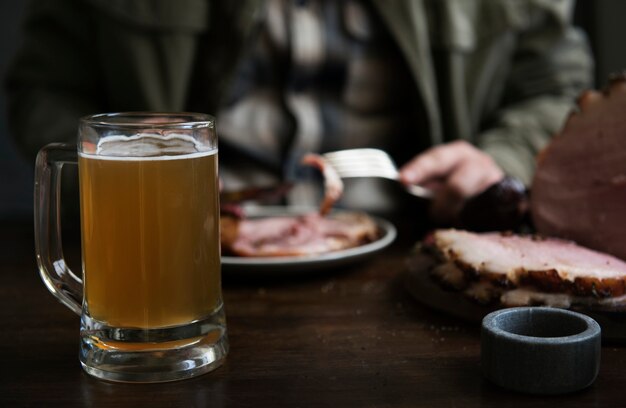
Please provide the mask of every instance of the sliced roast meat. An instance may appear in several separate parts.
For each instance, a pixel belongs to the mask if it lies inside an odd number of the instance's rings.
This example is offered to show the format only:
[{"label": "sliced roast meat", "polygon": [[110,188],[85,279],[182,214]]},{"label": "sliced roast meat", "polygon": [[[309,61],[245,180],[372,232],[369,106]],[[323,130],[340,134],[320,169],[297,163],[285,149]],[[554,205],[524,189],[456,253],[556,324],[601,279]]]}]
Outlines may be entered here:
[{"label": "sliced roast meat", "polygon": [[235,239],[222,246],[224,254],[247,257],[276,257],[316,255],[363,245],[378,238],[379,232],[376,224],[367,214],[343,212],[324,217],[317,213],[313,213],[300,216],[286,216],[242,219],[236,224],[237,230]]},{"label": "sliced roast meat", "polygon": [[579,99],[579,111],[571,115],[560,132],[539,157],[531,195],[531,211],[536,230],[545,235],[556,236],[575,241],[581,245],[626,259],[626,79],[621,76],[612,80],[605,93],[589,91]]},{"label": "sliced roast meat", "polygon": [[[458,289],[467,288],[473,281],[488,281],[499,287],[507,289],[522,287],[529,287],[543,292],[562,293],[600,298],[623,296],[626,292],[626,263],[615,257],[579,246],[572,242],[553,238],[543,238],[497,233],[475,233],[458,230],[436,230],[423,244],[423,250],[433,255],[439,261],[437,266],[430,268],[439,279]],[[455,272],[452,265],[462,272],[462,276]]]}]

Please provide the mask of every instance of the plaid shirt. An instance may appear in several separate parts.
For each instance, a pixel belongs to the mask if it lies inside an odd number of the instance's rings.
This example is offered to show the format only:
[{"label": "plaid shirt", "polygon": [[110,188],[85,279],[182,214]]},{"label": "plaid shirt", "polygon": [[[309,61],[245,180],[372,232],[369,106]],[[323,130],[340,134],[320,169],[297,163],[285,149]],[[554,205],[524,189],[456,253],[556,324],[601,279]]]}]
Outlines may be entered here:
[{"label": "plaid shirt", "polygon": [[[296,203],[312,203],[318,193],[313,193],[303,180],[310,180],[313,172],[299,165],[300,157],[306,152],[320,152],[359,147],[378,147],[391,153],[398,163],[402,164],[426,146],[418,142],[427,138],[406,137],[426,128],[417,114],[420,102],[408,67],[400,51],[373,6],[366,1],[351,0],[279,1],[269,1],[265,18],[261,21],[253,42],[238,70],[228,109],[219,116],[220,134],[221,139],[254,157],[278,174],[285,174],[287,178],[301,180],[291,199]],[[352,206],[359,201],[363,208],[363,194],[367,195],[368,209],[376,211],[389,205],[389,195],[398,195],[391,183],[379,180],[351,180],[346,189],[346,204]],[[260,177],[258,172],[243,172],[239,154],[237,173],[245,178]]]}]

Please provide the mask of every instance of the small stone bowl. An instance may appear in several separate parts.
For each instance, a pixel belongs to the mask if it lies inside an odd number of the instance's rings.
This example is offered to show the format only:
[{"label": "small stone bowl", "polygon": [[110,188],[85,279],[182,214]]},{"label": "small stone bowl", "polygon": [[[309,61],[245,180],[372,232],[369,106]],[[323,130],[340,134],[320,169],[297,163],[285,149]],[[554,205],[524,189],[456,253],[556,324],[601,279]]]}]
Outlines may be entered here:
[{"label": "small stone bowl", "polygon": [[601,329],[597,322],[591,318],[582,314],[566,310],[546,307],[520,307],[500,310],[488,314],[482,321],[481,342],[481,365],[484,376],[499,386],[516,391],[535,394],[559,394],[573,392],[584,388],[593,383],[599,371],[601,348]]}]

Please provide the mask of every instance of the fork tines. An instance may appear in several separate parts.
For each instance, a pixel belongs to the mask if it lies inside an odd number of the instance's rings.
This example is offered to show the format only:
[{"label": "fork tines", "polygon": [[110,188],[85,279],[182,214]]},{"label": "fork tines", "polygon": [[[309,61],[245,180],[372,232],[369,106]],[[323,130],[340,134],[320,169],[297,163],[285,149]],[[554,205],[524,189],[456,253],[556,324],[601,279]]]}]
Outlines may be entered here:
[{"label": "fork tines", "polygon": [[380,177],[394,179],[398,179],[398,172],[395,164],[389,155],[381,150],[370,148],[364,148],[360,149],[351,149],[332,152],[322,155],[332,167],[336,170],[340,177],[344,178],[357,177]]}]

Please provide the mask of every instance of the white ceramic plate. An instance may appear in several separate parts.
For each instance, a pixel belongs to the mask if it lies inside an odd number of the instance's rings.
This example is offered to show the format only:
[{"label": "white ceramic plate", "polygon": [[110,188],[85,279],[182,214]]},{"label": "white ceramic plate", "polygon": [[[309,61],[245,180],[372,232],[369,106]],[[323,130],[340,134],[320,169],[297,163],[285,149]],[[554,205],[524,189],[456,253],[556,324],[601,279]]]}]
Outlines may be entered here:
[{"label": "white ceramic plate", "polygon": [[[385,248],[393,242],[397,234],[396,228],[388,221],[375,217],[371,217],[376,223],[381,233],[378,240],[358,247],[321,254],[305,256],[271,257],[244,257],[222,256],[222,268],[225,273],[252,274],[290,275],[318,270],[320,271],[353,263],[366,259]],[[251,218],[302,214],[318,210],[314,208],[288,207],[256,207],[246,209],[247,216]],[[342,212],[338,210],[334,213]]]}]

